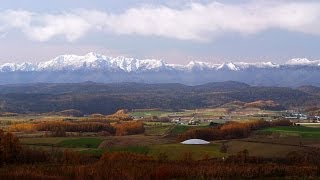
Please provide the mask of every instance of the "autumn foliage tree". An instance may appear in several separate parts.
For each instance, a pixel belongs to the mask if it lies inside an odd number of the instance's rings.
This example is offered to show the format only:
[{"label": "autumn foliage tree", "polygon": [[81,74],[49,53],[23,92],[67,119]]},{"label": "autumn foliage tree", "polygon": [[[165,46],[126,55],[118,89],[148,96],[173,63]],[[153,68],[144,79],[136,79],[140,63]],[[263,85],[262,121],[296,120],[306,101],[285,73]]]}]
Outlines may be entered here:
[{"label": "autumn foliage tree", "polygon": [[116,131],[116,135],[123,136],[123,135],[127,135],[140,134],[144,133],[145,130],[144,125],[142,121],[131,121],[129,122],[117,124],[115,125]]},{"label": "autumn foliage tree", "polygon": [[20,132],[20,131],[24,132],[28,131],[50,131],[52,136],[63,137],[67,135],[66,132],[96,132],[109,135],[117,135],[121,136],[126,135],[140,134],[144,133],[145,128],[144,127],[144,123],[141,121],[124,121],[118,122],[112,125],[108,122],[90,122],[84,121],[86,122],[78,121],[73,122],[63,121],[47,121],[34,124],[27,124],[25,123],[12,125],[9,130]]},{"label": "autumn foliage tree", "polygon": [[35,125],[37,130],[40,131],[56,131],[62,129],[68,132],[98,132],[103,131],[114,132],[114,128],[108,123],[96,122],[74,122],[56,121],[47,121]]},{"label": "autumn foliage tree", "polygon": [[18,138],[13,135],[12,133],[5,133],[4,131],[0,130],[0,165],[13,163],[17,161],[17,158],[19,154],[21,151],[21,146]]}]

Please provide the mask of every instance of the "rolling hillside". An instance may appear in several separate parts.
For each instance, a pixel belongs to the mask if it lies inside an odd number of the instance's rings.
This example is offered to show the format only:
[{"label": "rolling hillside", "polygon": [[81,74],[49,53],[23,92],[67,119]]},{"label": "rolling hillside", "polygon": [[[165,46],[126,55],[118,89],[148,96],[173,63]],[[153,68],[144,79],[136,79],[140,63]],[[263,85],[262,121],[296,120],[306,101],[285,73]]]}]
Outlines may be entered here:
[{"label": "rolling hillside", "polygon": [[0,86],[0,111],[5,112],[16,112],[20,113],[35,112],[57,112],[69,109],[74,109],[79,110],[86,114],[95,113],[110,114],[119,109],[154,108],[175,109],[191,109],[205,107],[216,107],[234,101],[251,102],[261,100],[271,100],[283,107],[287,108],[301,106],[315,105],[319,103],[320,97],[311,93],[304,92],[298,89],[287,88],[283,87],[266,87],[250,86],[246,84],[232,81],[212,83],[196,86],[188,86],[180,84],[157,84],[127,83],[107,84],[88,82],[83,83],[55,84],[34,84],[4,85]]}]

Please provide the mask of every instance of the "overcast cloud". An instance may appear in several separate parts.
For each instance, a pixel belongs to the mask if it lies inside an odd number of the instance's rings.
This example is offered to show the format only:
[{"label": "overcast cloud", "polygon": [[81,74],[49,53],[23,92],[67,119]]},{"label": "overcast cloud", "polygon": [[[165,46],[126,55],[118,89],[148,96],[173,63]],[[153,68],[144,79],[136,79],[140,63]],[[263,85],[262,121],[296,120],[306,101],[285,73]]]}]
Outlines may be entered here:
[{"label": "overcast cloud", "polygon": [[68,41],[74,41],[85,36],[89,33],[102,32],[110,34],[127,35],[132,35],[155,36],[184,40],[203,42],[213,41],[215,37],[227,32],[238,33],[242,35],[247,35],[256,34],[269,29],[278,29],[316,35],[320,35],[320,3],[314,2],[269,1],[265,2],[261,1],[254,1],[244,4],[226,4],[215,2],[206,4],[194,3],[187,4],[184,8],[175,9],[160,5],[147,5],[130,8],[121,13],[112,13],[90,9],[76,9],[72,11],[51,14],[11,9],[0,12],[0,33],[4,34],[12,29],[16,29],[26,35],[30,40],[43,42],[48,41],[57,36],[61,36]]}]

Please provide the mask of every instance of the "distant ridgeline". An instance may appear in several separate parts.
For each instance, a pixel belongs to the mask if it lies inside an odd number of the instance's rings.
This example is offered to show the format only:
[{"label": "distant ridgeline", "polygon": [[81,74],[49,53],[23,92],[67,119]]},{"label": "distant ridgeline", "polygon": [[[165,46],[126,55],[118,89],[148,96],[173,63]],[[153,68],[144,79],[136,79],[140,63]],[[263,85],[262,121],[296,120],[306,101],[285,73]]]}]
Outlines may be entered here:
[{"label": "distant ridgeline", "polygon": [[[206,107],[217,107],[234,103],[241,104],[245,107],[256,107],[264,109],[281,109],[295,107],[306,107],[319,105],[320,101],[320,88],[312,86],[305,86],[297,88],[279,87],[270,87],[250,86],[246,84],[232,81],[228,81],[194,86],[188,86],[180,84],[154,84],[132,83],[125,83],[107,84],[88,82],[83,83],[55,84],[36,84],[0,85],[0,112],[26,113],[35,112],[58,112],[76,114],[82,113],[87,114],[97,113],[106,114],[111,114],[120,109],[129,109],[157,108],[178,110],[181,109],[192,109]],[[69,109],[77,110],[72,112],[66,111]]]},{"label": "distant ridgeline", "polygon": [[162,60],[152,59],[139,59],[123,57],[110,57],[93,53],[89,53],[83,56],[71,55],[62,55],[46,62],[32,63],[8,63],[0,65],[0,84],[33,83],[41,82],[48,83],[67,83],[71,82],[76,83],[87,81],[92,81],[104,83],[138,82],[147,83],[180,83],[190,85],[197,85],[212,82],[235,81],[246,83],[251,85],[268,86],[296,87],[304,85],[311,85],[320,86],[320,60],[313,61],[306,59],[293,59],[283,64],[277,64],[270,62],[247,63],[243,62],[229,62],[217,64],[206,62],[192,61],[185,65],[168,63]]}]

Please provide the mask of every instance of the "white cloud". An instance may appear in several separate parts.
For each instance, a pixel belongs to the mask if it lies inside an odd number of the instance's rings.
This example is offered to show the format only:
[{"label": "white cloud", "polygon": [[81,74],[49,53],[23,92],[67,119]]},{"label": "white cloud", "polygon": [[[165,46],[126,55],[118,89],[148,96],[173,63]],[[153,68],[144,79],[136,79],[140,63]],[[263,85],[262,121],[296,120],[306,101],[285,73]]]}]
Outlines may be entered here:
[{"label": "white cloud", "polygon": [[114,14],[106,12],[93,10],[79,10],[57,14],[47,14],[16,10],[10,10],[0,13],[0,26],[7,30],[14,28],[19,29],[31,39],[38,41],[47,41],[56,36],[63,36],[69,41],[73,41],[84,36],[90,32],[100,32],[131,35],[156,36],[185,40],[204,41],[210,41],[215,37],[227,32],[237,33],[246,35],[255,34],[270,29],[279,29],[310,34],[316,35],[320,35],[320,3],[314,2],[272,1],[254,1],[244,4],[226,4],[214,2],[208,4],[192,3],[181,9],[176,9],[163,6],[156,6],[148,5],[136,8],[131,8],[120,14]]},{"label": "white cloud", "polygon": [[91,26],[84,18],[77,15],[73,13],[64,13],[56,15],[52,14],[41,14],[18,10],[17,11],[13,10],[9,10],[0,14],[0,21],[3,25],[3,29],[17,28],[27,35],[30,39],[38,41],[46,41],[56,36],[61,35],[65,37],[68,41],[72,41],[77,39],[81,37],[87,33]]}]

